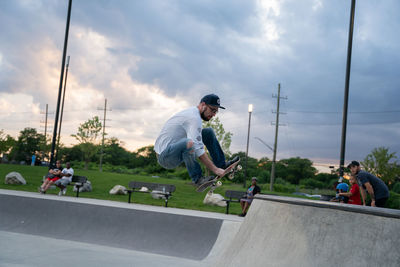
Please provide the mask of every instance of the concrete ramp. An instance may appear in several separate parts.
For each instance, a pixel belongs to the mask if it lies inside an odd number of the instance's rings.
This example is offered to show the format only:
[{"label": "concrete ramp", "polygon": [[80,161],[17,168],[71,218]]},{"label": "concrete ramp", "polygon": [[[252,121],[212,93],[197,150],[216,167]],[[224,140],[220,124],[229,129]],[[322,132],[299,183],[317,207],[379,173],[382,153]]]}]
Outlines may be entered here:
[{"label": "concrete ramp", "polygon": [[[71,259],[75,258],[79,259],[77,266],[122,266],[123,262],[129,262],[128,266],[209,266],[217,254],[210,251],[221,251],[233,237],[227,233],[234,234],[238,229],[243,219],[236,216],[176,209],[80,198],[62,197],[34,193],[0,190],[0,266],[72,266]],[[56,264],[61,258],[65,265]],[[109,265],[104,263],[113,258]],[[118,253],[122,257],[115,257]]]},{"label": "concrete ramp", "polygon": [[366,207],[317,201],[271,196],[259,196],[253,203],[245,220],[242,224],[238,233],[231,244],[216,262],[215,266],[328,266],[400,266],[400,211],[387,209]]},{"label": "concrete ramp", "polygon": [[40,195],[36,193],[0,190],[0,266],[86,266],[182,266],[186,267],[213,266],[241,267],[246,266],[323,266],[400,266],[400,211],[300,199],[269,196],[259,196],[254,201],[247,216],[243,219],[235,215],[230,215],[124,203],[109,201],[47,195]]}]

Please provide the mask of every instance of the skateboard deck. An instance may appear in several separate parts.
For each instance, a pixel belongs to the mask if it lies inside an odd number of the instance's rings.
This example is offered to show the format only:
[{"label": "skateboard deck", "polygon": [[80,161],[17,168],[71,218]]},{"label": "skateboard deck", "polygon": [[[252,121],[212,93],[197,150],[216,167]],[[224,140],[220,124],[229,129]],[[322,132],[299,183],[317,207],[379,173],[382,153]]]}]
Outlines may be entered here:
[{"label": "skateboard deck", "polygon": [[222,182],[220,181],[219,180],[228,174],[229,174],[229,179],[233,179],[234,177],[235,172],[239,171],[242,169],[240,165],[238,165],[240,161],[240,158],[239,160],[230,165],[229,167],[225,169],[224,173],[220,176],[215,176],[215,178],[198,186],[196,190],[198,192],[202,192],[206,190],[207,188],[211,187],[212,190],[216,188],[217,187],[222,185]]}]

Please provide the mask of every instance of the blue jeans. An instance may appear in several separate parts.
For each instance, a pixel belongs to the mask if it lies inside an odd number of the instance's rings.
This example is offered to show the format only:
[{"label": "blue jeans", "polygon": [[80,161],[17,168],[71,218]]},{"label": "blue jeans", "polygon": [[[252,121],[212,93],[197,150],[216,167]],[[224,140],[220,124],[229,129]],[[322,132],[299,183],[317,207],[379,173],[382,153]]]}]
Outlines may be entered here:
[{"label": "blue jeans", "polygon": [[[192,148],[187,149],[187,143],[192,140],[184,138],[179,141],[175,143],[168,145],[166,149],[159,155],[158,160],[159,164],[163,167],[167,169],[171,169],[175,168],[184,162],[188,171],[189,175],[193,182],[197,182],[198,179],[202,177],[202,170],[200,165],[197,161],[194,152]],[[225,168],[225,156],[223,152],[212,128],[203,128],[202,131],[202,139],[204,144],[207,148],[209,152],[213,162],[218,168]]]}]

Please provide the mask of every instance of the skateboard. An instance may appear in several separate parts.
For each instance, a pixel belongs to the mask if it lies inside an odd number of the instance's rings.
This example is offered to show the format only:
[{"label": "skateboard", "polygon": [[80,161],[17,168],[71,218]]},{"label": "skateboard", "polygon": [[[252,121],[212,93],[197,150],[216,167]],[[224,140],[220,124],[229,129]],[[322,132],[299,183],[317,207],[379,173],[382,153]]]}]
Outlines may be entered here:
[{"label": "skateboard", "polygon": [[243,169],[241,165],[238,165],[240,161],[240,158],[239,160],[232,164],[227,168],[225,169],[224,173],[220,176],[215,176],[215,178],[198,186],[196,190],[198,192],[202,192],[206,190],[206,189],[210,187],[210,192],[213,192],[215,189],[216,188],[222,185],[222,182],[219,180],[222,178],[226,175],[229,174],[228,177],[231,181],[234,177],[235,173]]}]

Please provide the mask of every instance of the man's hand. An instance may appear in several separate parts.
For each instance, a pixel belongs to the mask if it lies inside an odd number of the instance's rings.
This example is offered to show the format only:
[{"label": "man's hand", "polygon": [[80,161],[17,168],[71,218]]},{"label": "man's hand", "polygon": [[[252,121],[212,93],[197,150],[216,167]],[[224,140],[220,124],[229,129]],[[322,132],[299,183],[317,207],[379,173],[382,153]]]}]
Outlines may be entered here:
[{"label": "man's hand", "polygon": [[224,174],[225,170],[220,168],[216,168],[214,172],[216,175],[221,176]]},{"label": "man's hand", "polygon": [[215,166],[206,153],[205,153],[199,157],[200,161],[210,170],[215,174],[219,176],[220,176],[224,173],[224,169],[219,168]]}]

